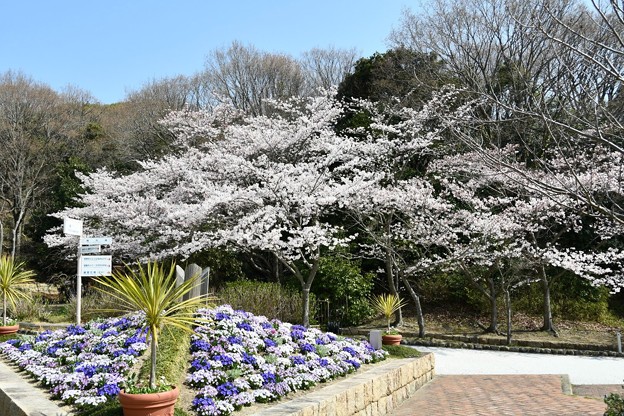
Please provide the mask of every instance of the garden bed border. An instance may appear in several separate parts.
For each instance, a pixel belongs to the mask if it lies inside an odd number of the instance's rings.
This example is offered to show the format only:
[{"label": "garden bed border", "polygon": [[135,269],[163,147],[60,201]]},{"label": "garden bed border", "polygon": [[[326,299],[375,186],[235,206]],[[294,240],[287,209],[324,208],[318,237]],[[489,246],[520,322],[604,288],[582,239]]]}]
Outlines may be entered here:
[{"label": "garden bed border", "polygon": [[358,416],[385,415],[391,413],[420,388],[433,378],[435,371],[435,361],[434,354],[428,353],[418,358],[400,359],[390,359],[368,370],[352,375],[345,379],[301,397],[279,404],[255,413],[256,416]]}]

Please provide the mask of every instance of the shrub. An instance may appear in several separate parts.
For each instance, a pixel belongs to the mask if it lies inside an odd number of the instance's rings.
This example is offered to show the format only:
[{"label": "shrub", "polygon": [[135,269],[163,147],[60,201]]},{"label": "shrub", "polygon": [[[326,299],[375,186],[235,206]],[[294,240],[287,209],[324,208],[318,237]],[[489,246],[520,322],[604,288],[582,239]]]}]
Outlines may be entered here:
[{"label": "shrub", "polygon": [[48,307],[47,302],[40,296],[33,296],[30,300],[24,299],[20,299],[15,302],[15,305],[10,305],[10,315],[19,321],[44,322],[49,321],[52,314]]},{"label": "shrub", "polygon": [[[89,320],[120,315],[120,312],[115,312],[103,311],[115,309],[118,305],[118,303],[113,297],[106,293],[97,290],[89,289],[83,295],[81,299],[81,316],[83,320]],[[77,298],[73,294],[70,298],[66,309],[68,321],[72,322],[76,320],[76,314]]]},{"label": "shrub", "polygon": [[327,304],[329,311],[326,318],[328,322],[338,322],[342,327],[358,325],[370,318],[373,312],[369,300],[373,286],[373,273],[362,274],[359,262],[336,256],[322,258],[318,274],[313,285],[313,290],[318,299],[323,299]]},{"label": "shrub", "polygon": [[605,397],[604,401],[607,405],[607,409],[604,414],[604,416],[624,416],[624,397],[618,394],[612,393]]},{"label": "shrub", "polygon": [[[256,315],[263,315],[270,319],[277,319],[288,322],[297,323],[301,323],[303,314],[302,303],[303,302],[301,293],[294,289],[286,288],[277,283],[258,282],[254,281],[241,280],[227,283],[217,294],[219,301],[230,305],[235,309],[245,310]],[[314,311],[316,307],[315,295],[310,294],[310,311]]]}]

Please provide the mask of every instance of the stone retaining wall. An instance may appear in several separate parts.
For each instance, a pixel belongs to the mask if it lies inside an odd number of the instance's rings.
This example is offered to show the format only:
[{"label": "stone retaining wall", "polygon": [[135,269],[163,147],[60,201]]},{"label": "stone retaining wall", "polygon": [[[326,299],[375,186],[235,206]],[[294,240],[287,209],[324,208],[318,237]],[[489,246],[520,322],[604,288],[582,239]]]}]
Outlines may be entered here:
[{"label": "stone retaining wall", "polygon": [[527,344],[526,346],[512,345],[486,344],[448,340],[449,341],[431,338],[404,338],[404,343],[408,345],[417,346],[441,347],[504,351],[514,352],[548,354],[567,355],[592,356],[624,357],[624,353],[619,353],[615,351],[591,349],[582,349],[582,346],[571,344],[568,348],[564,348],[556,343],[554,348],[535,346],[541,344]]},{"label": "stone retaining wall", "polygon": [[434,354],[426,354],[419,358],[405,359],[391,359],[368,370],[296,399],[266,409],[255,414],[262,416],[378,416],[389,414],[421,387],[434,377]]}]

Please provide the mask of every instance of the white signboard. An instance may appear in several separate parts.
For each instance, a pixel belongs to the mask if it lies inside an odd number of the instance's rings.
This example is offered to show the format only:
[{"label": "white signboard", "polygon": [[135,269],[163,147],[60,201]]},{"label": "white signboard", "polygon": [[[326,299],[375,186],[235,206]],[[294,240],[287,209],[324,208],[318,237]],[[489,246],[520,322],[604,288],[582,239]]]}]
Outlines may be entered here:
[{"label": "white signboard", "polygon": [[83,254],[87,254],[100,253],[101,251],[101,246],[99,245],[81,245],[80,249],[80,253]]},{"label": "white signboard", "polygon": [[63,230],[64,234],[69,235],[76,235],[80,236],[83,232],[83,221],[66,217],[64,219]]},{"label": "white signboard", "polygon": [[79,262],[79,270],[81,276],[91,276],[112,275],[112,256],[108,255],[99,255],[97,256],[81,256]]},{"label": "white signboard", "polygon": [[80,239],[80,244],[83,245],[111,245],[112,243],[112,237],[85,237]]}]

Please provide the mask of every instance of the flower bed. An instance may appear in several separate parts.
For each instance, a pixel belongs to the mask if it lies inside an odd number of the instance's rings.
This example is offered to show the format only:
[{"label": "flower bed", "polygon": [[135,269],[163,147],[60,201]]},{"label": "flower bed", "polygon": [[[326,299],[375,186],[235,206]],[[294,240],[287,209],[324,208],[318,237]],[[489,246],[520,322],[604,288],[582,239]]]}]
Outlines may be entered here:
[{"label": "flower bed", "polygon": [[[228,415],[244,406],[257,402],[271,402],[295,391],[308,389],[318,384],[355,371],[363,364],[383,360],[387,354],[383,351],[376,351],[367,342],[338,337],[334,334],[265,318],[241,311],[236,311],[227,305],[211,309],[199,310],[199,320],[190,344],[191,358],[186,384],[197,392],[191,405],[198,415]],[[116,399],[118,393],[125,385],[132,367],[147,348],[145,331],[140,329],[144,323],[141,313],[123,317],[92,321],[82,326],[71,325],[67,330],[46,331],[36,336],[26,336],[0,343],[0,351],[5,357],[38,380],[56,398],[80,408],[86,408]]]},{"label": "flower bed", "polygon": [[100,404],[116,397],[137,359],[147,348],[145,341],[145,332],[140,329],[143,323],[143,317],[140,313],[129,316],[92,321],[82,326],[73,325],[64,330],[46,331],[36,336],[28,336],[10,340],[0,344],[0,350],[6,358],[39,381],[55,397],[67,404],[72,404],[80,408],[88,407]]},{"label": "flower bed", "polygon": [[234,411],[255,402],[267,402],[279,399],[291,392],[308,389],[315,385],[355,371],[363,364],[385,359],[385,351],[376,351],[367,342],[338,337],[334,334],[265,318],[241,311],[235,311],[229,306],[225,305],[214,309],[203,309],[199,311],[201,319],[210,323],[197,327],[191,341],[192,360],[186,383],[198,391],[192,405],[199,415],[229,415]]}]

